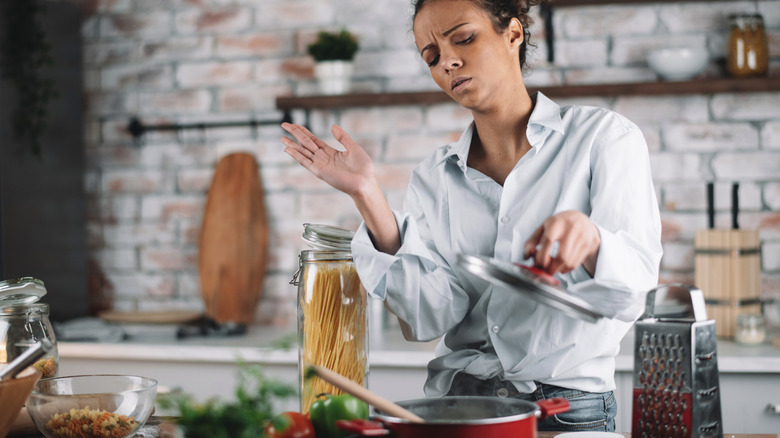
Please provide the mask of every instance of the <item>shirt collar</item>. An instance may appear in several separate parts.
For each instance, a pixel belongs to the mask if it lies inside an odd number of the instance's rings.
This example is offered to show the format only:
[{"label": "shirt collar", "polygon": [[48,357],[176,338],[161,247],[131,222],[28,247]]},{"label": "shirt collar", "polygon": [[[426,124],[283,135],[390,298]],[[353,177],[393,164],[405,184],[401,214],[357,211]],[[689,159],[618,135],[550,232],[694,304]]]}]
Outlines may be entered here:
[{"label": "shirt collar", "polygon": [[529,119],[529,126],[536,126],[540,128],[548,128],[563,134],[564,130],[560,112],[560,106],[554,102],[542,93],[537,91],[535,98],[535,104]]},{"label": "shirt collar", "polygon": [[[529,119],[528,130],[529,139],[532,143],[536,143],[531,137],[536,137],[540,134],[543,134],[546,129],[550,129],[564,134],[563,122],[561,118],[559,105],[540,92],[537,92],[535,98],[535,104]],[[465,171],[472,138],[475,126],[473,120],[462,134],[458,141],[451,143],[441,158],[434,164],[436,165],[455,157],[460,168]]]},{"label": "shirt collar", "polygon": [[444,162],[450,159],[454,159],[457,163],[461,170],[465,171],[472,138],[474,130],[474,122],[472,121],[466,129],[462,133],[458,141],[449,144],[446,150],[440,159],[434,163],[434,166]]}]

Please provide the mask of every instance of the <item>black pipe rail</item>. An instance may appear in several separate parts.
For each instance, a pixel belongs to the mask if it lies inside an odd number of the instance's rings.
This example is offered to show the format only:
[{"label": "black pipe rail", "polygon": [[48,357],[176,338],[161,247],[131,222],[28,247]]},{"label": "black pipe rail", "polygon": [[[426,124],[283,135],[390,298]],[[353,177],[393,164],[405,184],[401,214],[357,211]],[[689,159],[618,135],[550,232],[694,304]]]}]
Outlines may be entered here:
[{"label": "black pipe rail", "polygon": [[203,131],[207,129],[222,128],[248,127],[255,128],[259,126],[276,125],[283,123],[292,123],[292,117],[290,111],[285,110],[282,119],[264,120],[259,120],[255,119],[234,121],[204,122],[162,124],[152,125],[146,125],[137,117],[133,117],[127,125],[127,130],[133,137],[136,142],[140,142],[146,133],[152,131],[177,131],[198,129]]}]

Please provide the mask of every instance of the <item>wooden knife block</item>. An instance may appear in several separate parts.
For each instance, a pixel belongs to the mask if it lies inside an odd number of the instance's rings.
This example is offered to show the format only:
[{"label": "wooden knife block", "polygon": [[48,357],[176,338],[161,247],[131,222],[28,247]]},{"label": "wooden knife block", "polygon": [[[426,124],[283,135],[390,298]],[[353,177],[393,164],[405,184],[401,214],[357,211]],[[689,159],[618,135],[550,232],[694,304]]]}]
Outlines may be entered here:
[{"label": "wooden knife block", "polygon": [[761,259],[760,238],[757,230],[726,230],[708,229],[697,231],[695,235],[695,281],[697,286],[704,293],[708,318],[716,320],[716,333],[718,337],[730,339],[735,335],[737,316],[743,314],[761,314]]}]

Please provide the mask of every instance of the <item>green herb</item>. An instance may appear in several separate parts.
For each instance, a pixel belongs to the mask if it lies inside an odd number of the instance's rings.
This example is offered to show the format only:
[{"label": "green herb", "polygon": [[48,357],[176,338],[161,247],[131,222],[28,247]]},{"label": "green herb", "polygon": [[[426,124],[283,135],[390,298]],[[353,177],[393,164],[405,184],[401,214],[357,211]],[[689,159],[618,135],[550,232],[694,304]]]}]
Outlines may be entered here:
[{"label": "green herb", "polygon": [[274,416],[274,402],[295,395],[295,390],[291,385],[277,380],[264,378],[260,367],[240,364],[239,382],[236,388],[236,401],[230,403],[214,399],[209,400],[204,403],[197,403],[189,396],[162,396],[157,400],[162,408],[178,408],[181,416],[174,418],[187,438],[254,438],[263,436],[263,430]]},{"label": "green herb", "polygon": [[351,33],[346,30],[342,30],[339,32],[329,32],[323,31],[319,32],[317,40],[307,47],[308,53],[317,61],[345,60],[347,61],[352,60],[359,47],[358,41]]},{"label": "green herb", "polygon": [[291,333],[281,337],[277,339],[271,343],[271,348],[281,350],[289,350],[293,348],[297,344],[298,340],[298,333]]},{"label": "green herb", "polygon": [[315,368],[312,366],[308,366],[310,367],[307,367],[304,373],[304,379],[307,381],[317,376],[317,372]]}]

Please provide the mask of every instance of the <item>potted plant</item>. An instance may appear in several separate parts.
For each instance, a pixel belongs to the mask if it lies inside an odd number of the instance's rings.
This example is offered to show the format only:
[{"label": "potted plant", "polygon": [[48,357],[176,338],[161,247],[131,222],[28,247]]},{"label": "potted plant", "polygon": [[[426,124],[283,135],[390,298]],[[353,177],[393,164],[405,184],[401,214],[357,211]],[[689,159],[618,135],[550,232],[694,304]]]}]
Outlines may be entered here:
[{"label": "potted plant", "polygon": [[323,31],[319,32],[316,40],[307,47],[307,51],[315,59],[315,78],[317,79],[320,92],[329,95],[346,93],[350,91],[353,68],[353,58],[359,47],[356,37],[345,29],[338,32],[331,32]]}]

